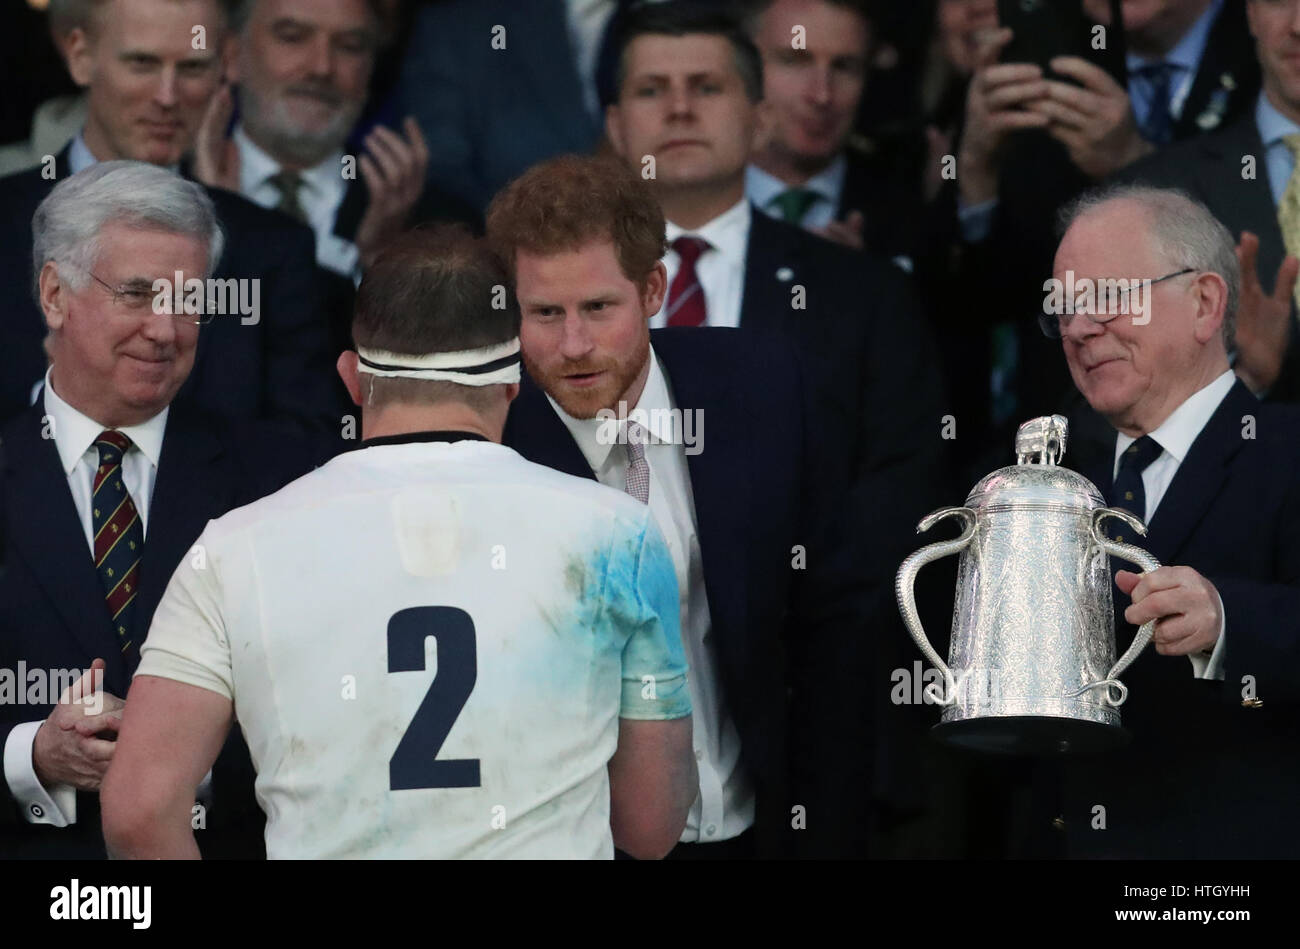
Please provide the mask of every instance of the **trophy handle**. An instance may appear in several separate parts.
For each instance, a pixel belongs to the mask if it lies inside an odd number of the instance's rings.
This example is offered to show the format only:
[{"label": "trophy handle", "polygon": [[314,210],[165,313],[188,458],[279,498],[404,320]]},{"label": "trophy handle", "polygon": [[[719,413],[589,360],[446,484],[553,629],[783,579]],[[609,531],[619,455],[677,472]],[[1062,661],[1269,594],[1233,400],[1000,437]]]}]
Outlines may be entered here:
[{"label": "trophy handle", "polygon": [[914,583],[920,568],[926,564],[963,550],[973,537],[976,521],[974,512],[967,507],[947,507],[936,510],[918,524],[917,533],[927,531],[938,522],[952,516],[960,516],[965,524],[962,534],[954,539],[925,546],[905,559],[901,565],[896,580],[896,595],[902,617],[912,638],[928,661],[942,673],[944,680],[944,694],[938,693],[936,684],[932,683],[926,687],[925,694],[938,705],[949,705],[956,701],[956,683],[949,667],[933,648],[926,635],[915,604]]},{"label": "trophy handle", "polygon": [[[1160,563],[1146,551],[1136,546],[1112,541],[1106,537],[1099,527],[1106,518],[1118,518],[1141,536],[1146,536],[1146,528],[1140,519],[1123,509],[1102,508],[1093,512],[1092,533],[1094,541],[1109,555],[1118,557],[1141,567],[1143,574],[1160,568]],[[1151,640],[1156,620],[1150,620],[1139,628],[1130,646],[1111,668],[1104,680],[1086,685],[1080,692],[1103,686],[1107,688],[1106,699],[1114,708],[1122,705],[1127,696],[1127,689],[1116,677],[1131,664]],[[1118,698],[1112,695],[1112,689],[1118,690]]]}]

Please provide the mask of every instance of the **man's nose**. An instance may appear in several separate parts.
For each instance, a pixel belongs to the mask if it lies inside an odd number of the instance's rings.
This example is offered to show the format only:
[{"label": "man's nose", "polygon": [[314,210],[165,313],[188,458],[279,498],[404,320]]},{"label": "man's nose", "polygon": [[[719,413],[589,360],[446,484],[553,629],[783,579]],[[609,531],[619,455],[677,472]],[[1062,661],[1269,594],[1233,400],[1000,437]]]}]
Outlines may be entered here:
[{"label": "man's nose", "polygon": [[157,104],[165,108],[170,108],[175,106],[177,102],[177,92],[176,88],[177,78],[175,65],[165,65],[161,70],[158,84],[155,91],[154,99]]},{"label": "man's nose", "polygon": [[178,332],[177,320],[192,319],[188,314],[182,313],[175,315],[153,309],[146,318],[140,332],[149,341],[159,346],[171,346],[176,343]]},{"label": "man's nose", "polygon": [[670,89],[667,94],[669,115],[675,118],[684,118],[693,116],[693,97],[689,89],[682,87]]},{"label": "man's nose", "polygon": [[825,106],[830,104],[831,98],[831,78],[828,67],[814,67],[810,72],[807,90],[808,100],[816,106]]},{"label": "man's nose", "polygon": [[577,313],[566,314],[562,330],[561,347],[561,353],[566,359],[577,360],[586,357],[593,349],[593,344],[586,321]]},{"label": "man's nose", "polygon": [[1082,313],[1075,313],[1065,318],[1069,321],[1062,325],[1062,337],[1077,343],[1082,343],[1107,331],[1105,325],[1097,322]]},{"label": "man's nose", "polygon": [[332,74],[333,68],[333,52],[328,35],[322,35],[315,38],[311,46],[310,53],[309,66],[312,76],[327,76]]}]

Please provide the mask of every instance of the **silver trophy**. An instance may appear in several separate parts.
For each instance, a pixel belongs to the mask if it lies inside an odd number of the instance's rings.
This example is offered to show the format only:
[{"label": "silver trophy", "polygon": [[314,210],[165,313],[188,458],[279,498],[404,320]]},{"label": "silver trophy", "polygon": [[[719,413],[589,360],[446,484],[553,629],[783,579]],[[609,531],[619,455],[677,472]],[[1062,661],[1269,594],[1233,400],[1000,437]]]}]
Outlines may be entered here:
[{"label": "silver trophy", "polygon": [[[1016,440],[1017,463],[988,474],[971,491],[964,507],[940,508],[919,522],[918,533],[952,516],[964,523],[960,537],[924,547],[903,561],[895,581],[898,603],[911,637],[943,678],[928,685],[924,694],[944,709],[934,735],[955,746],[984,751],[1031,754],[1100,750],[1125,743],[1129,736],[1120,726],[1119,708],[1128,692],[1118,678],[1151,639],[1154,621],[1142,625],[1129,648],[1117,662],[1109,560],[1111,554],[1151,572],[1160,564],[1140,547],[1107,538],[1100,527],[1107,518],[1116,518],[1138,535],[1146,535],[1144,523],[1126,511],[1107,507],[1097,488],[1080,474],[1057,465],[1065,451],[1067,422],[1061,415],[1032,419],[1018,428]],[[923,564],[960,552],[949,658],[946,664],[928,641],[916,608],[913,583]]]}]

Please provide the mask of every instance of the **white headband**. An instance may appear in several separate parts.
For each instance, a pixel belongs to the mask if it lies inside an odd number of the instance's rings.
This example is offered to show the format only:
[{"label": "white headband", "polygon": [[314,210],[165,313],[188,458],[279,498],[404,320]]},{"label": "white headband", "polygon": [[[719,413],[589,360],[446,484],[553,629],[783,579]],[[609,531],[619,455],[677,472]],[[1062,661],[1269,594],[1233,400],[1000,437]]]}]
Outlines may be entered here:
[{"label": "white headband", "polygon": [[475,350],[418,355],[398,353],[357,347],[359,371],[382,377],[400,377],[451,382],[469,386],[484,386],[496,384],[520,383],[520,340],[516,337],[503,343]]}]

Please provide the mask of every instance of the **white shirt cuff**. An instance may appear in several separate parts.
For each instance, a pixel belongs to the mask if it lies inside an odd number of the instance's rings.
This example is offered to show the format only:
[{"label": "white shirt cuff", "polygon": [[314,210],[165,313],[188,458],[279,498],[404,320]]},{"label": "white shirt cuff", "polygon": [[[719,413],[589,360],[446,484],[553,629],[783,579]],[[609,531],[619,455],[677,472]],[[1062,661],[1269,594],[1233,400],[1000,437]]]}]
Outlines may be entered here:
[{"label": "white shirt cuff", "polygon": [[1193,666],[1194,678],[1224,680],[1224,647],[1226,635],[1226,613],[1220,600],[1221,623],[1218,636],[1212,654],[1207,657],[1202,654],[1189,654],[1188,658]]},{"label": "white shirt cuff", "polygon": [[44,722],[35,721],[18,724],[10,730],[4,748],[4,776],[11,793],[22,809],[25,818],[29,823],[65,827],[76,823],[76,790],[72,785],[60,784],[47,790],[37,778],[32,760],[32,754],[36,733]]}]

